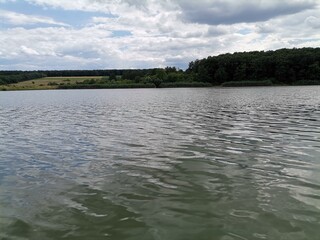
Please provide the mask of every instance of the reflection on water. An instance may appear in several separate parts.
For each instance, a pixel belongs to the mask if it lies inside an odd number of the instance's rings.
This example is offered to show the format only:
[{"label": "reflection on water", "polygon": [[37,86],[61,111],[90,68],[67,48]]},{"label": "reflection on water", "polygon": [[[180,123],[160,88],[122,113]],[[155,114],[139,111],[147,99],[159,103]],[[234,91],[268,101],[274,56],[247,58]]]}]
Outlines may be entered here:
[{"label": "reflection on water", "polygon": [[160,89],[0,92],[0,238],[7,239],[218,239],[224,240],[253,239],[318,239],[320,230],[320,87],[273,87],[267,88],[200,89]]}]

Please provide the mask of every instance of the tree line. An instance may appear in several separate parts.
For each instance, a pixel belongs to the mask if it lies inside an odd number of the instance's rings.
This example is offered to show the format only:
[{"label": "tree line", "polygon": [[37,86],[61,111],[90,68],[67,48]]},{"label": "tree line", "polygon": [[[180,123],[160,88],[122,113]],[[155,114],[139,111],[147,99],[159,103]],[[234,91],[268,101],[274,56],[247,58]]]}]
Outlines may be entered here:
[{"label": "tree line", "polygon": [[188,83],[204,83],[212,85],[223,85],[227,86],[240,85],[238,86],[251,85],[254,81],[256,85],[262,85],[283,84],[287,85],[296,84],[320,84],[320,48],[305,48],[295,49],[283,49],[272,51],[260,51],[229,53],[216,56],[210,56],[203,59],[190,62],[188,67],[185,71],[172,67],[148,69],[134,69],[98,70],[59,70],[37,71],[0,71],[0,84],[8,84],[45,77],[52,77],[103,76],[107,77],[108,81],[115,81],[120,79],[130,81],[136,84],[153,84],[157,87],[167,84],[173,86],[177,83],[181,85]]},{"label": "tree line", "polygon": [[274,84],[288,84],[286,85],[312,82],[310,83],[318,82],[320,85],[320,48],[302,48],[300,49],[282,49],[274,51],[257,51],[228,54],[224,54],[217,56],[211,56],[207,58],[190,62],[189,66],[185,73],[194,73],[199,81],[209,82],[213,85],[220,85],[226,82],[257,81],[264,81],[268,80]]},{"label": "tree line", "polygon": [[0,74],[0,85],[2,85],[16,83],[29,80],[41,78],[45,77],[46,75],[40,72],[36,71],[25,72],[17,71],[9,71],[11,72],[5,71],[1,71]]}]

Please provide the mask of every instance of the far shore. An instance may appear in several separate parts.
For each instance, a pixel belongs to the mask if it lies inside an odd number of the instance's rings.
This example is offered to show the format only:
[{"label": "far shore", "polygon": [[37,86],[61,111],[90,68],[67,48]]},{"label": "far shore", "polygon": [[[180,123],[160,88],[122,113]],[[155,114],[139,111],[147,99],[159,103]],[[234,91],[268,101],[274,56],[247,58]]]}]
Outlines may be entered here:
[{"label": "far shore", "polygon": [[[298,86],[315,86],[320,84],[309,82],[304,83],[306,84],[299,83],[290,85],[278,84],[273,84],[268,81],[256,81],[252,82],[248,81],[231,82],[227,82],[223,84],[219,85],[213,85],[209,83],[201,82],[185,82],[167,83],[163,83],[159,86],[157,86],[152,83],[143,83],[139,84],[135,83],[124,83],[102,84],[81,84],[69,83],[65,84],[64,82],[57,83],[48,82],[48,79],[43,80],[32,80],[15,84],[5,85],[0,85],[0,91],[23,91],[46,90],[71,90],[108,89],[128,89],[159,88],[163,89],[168,88],[216,88],[249,87],[275,87]],[[79,79],[79,77],[70,77],[70,79]]]}]

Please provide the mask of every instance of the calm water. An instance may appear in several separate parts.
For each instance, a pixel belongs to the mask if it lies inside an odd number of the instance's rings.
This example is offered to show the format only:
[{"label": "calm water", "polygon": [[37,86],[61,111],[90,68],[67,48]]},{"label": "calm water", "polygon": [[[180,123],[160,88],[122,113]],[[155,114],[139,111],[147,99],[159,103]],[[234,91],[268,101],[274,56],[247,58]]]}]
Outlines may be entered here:
[{"label": "calm water", "polygon": [[279,87],[272,88],[190,89],[163,89],[52,91],[0,92],[0,239],[123,239],[142,240],[146,239],[169,240],[203,239],[224,240],[264,239],[285,240],[319,240],[320,233],[320,87]]}]

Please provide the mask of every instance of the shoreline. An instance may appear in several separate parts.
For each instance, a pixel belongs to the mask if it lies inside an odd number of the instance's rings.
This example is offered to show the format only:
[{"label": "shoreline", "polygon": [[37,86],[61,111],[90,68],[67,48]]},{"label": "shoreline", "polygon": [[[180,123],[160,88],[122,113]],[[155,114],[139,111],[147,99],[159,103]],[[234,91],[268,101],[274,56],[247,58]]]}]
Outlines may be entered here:
[{"label": "shoreline", "polygon": [[242,88],[252,88],[273,87],[292,87],[313,86],[320,86],[320,84],[316,84],[312,85],[308,84],[302,85],[295,84],[297,85],[268,85],[246,86],[212,86],[214,85],[208,86],[186,86],[182,86],[158,87],[152,86],[154,87],[148,86],[143,87],[135,86],[115,86],[109,87],[78,87],[76,88],[72,86],[73,87],[67,88],[15,88],[4,88],[6,89],[0,87],[0,92],[22,91],[44,91],[55,90],[53,91],[62,90],[93,90],[114,89],[163,89],[184,88],[212,88],[221,89]]}]

